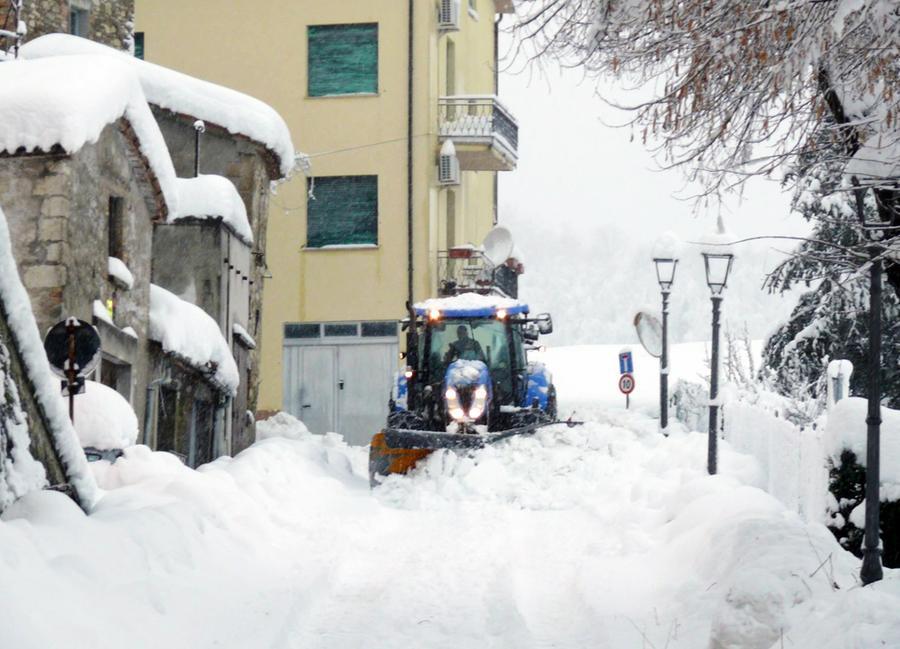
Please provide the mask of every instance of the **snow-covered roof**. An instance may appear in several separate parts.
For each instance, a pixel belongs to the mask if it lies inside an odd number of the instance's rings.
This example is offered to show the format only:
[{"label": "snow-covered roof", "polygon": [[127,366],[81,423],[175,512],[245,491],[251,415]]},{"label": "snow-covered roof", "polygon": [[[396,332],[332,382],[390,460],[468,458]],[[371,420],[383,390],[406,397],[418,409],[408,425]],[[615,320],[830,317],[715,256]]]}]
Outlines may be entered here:
[{"label": "snow-covered roof", "polygon": [[457,296],[442,298],[433,298],[415,304],[414,308],[417,315],[426,315],[435,310],[439,311],[443,317],[493,317],[499,309],[505,309],[509,315],[528,313],[529,309],[528,305],[517,300],[496,295],[484,295],[476,293],[465,293]]},{"label": "snow-covered roof", "polygon": [[[54,447],[75,490],[83,507],[90,509],[99,496],[96,484],[67,413],[59,397],[59,382],[52,375],[28,295],[19,277],[11,245],[6,219],[0,208],[0,301],[25,369],[34,389],[35,396],[42,409]],[[7,61],[3,66],[15,64]]]},{"label": "snow-covered roof", "polygon": [[[115,390],[101,383],[89,380],[85,382],[85,392],[75,397],[74,404],[74,419],[77,436],[83,448],[93,447],[100,450],[121,449],[135,444],[138,436],[138,421],[136,415],[129,402]],[[67,408],[68,399],[60,396]]]},{"label": "snow-covered roof", "polygon": [[170,213],[176,210],[175,173],[169,152],[135,75],[129,66],[107,57],[74,56],[61,58],[30,61],[22,60],[5,62],[0,69],[0,87],[5,89],[0,95],[0,152],[15,152],[49,151],[58,145],[67,153],[74,154],[86,145],[97,141],[105,127],[124,117],[137,139],[137,144],[156,181]]},{"label": "snow-covered roof", "polygon": [[204,372],[209,372],[213,380],[235,395],[239,384],[239,373],[228,344],[214,319],[197,306],[183,300],[159,286],[150,284],[150,315],[149,338],[160,343],[164,351],[185,360],[192,366]]},{"label": "snow-covered roof", "polygon": [[290,176],[295,166],[295,150],[288,127],[280,115],[266,103],[242,93],[145,61],[93,41],[66,34],[49,34],[30,41],[20,51],[22,56],[31,59],[79,54],[100,55],[126,61],[137,74],[149,102],[164,109],[198,118],[221,127],[233,134],[240,134],[265,146],[278,160],[278,166],[282,177]]},{"label": "snow-covered roof", "polygon": [[201,175],[195,178],[177,179],[178,199],[179,210],[173,217],[170,213],[169,222],[176,222],[182,219],[219,219],[247,244],[252,246],[253,236],[244,202],[233,183],[225,177],[216,175]]},{"label": "snow-covered roof", "polygon": [[849,178],[856,176],[861,186],[893,186],[900,178],[900,133],[878,133],[867,139],[847,164],[844,171],[845,176]]}]

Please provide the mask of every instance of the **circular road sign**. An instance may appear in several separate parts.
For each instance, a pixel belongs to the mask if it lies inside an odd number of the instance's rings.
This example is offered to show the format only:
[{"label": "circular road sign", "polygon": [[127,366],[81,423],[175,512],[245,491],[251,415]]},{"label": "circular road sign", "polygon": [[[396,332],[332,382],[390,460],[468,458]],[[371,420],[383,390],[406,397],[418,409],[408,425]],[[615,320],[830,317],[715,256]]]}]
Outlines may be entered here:
[{"label": "circular road sign", "polygon": [[633,375],[626,373],[621,375],[618,382],[618,386],[621,392],[626,395],[630,394],[634,390],[635,386],[635,381]]},{"label": "circular road sign", "polygon": [[74,336],[74,356],[76,376],[83,377],[93,371],[101,359],[101,343],[99,335],[95,327],[89,323],[75,318],[69,318],[55,324],[48,332],[45,338],[44,346],[52,371],[57,375],[63,378],[67,378],[65,372],[69,356],[69,335]]}]

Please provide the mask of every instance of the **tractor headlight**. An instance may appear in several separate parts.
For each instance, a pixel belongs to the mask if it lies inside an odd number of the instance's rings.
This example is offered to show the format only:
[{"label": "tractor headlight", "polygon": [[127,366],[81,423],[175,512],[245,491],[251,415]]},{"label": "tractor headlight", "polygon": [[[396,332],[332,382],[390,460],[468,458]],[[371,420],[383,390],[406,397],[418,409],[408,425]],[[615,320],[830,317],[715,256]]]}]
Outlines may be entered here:
[{"label": "tractor headlight", "polygon": [[482,385],[479,385],[474,392],[472,405],[469,412],[469,418],[474,421],[478,419],[484,412],[486,405],[488,393],[486,386]]},{"label": "tractor headlight", "polygon": [[449,414],[455,420],[459,421],[465,419],[465,413],[461,406],[458,393],[454,387],[448,387],[444,394]]}]

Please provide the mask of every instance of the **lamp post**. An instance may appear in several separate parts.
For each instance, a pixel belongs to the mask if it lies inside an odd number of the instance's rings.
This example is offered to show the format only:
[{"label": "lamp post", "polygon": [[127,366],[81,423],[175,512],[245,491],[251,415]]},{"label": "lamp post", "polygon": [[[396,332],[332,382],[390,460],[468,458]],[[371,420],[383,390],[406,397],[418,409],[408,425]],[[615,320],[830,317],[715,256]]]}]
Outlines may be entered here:
[{"label": "lamp post", "polygon": [[719,351],[720,309],[724,292],[734,259],[734,255],[728,252],[703,251],[702,255],[704,259],[707,283],[710,289],[712,305],[712,352],[710,384],[709,424],[708,455],[707,466],[709,475],[717,474],[718,388],[719,372]]},{"label": "lamp post", "polygon": [[[881,321],[882,265],[877,244],[873,243],[869,248],[870,258],[869,353],[866,465],[864,550],[860,578],[863,584],[867,585],[883,578],[880,542],[880,453],[881,345],[882,325]],[[864,210],[864,190],[860,186],[857,177],[853,176],[850,180],[854,186],[857,215],[864,230],[876,230],[883,224],[867,222]]]},{"label": "lamp post", "polygon": [[662,298],[662,340],[660,360],[660,428],[665,435],[668,423],[668,343],[667,339],[668,323],[668,301],[678,261],[673,255],[663,257],[654,257],[658,282],[660,286]]}]

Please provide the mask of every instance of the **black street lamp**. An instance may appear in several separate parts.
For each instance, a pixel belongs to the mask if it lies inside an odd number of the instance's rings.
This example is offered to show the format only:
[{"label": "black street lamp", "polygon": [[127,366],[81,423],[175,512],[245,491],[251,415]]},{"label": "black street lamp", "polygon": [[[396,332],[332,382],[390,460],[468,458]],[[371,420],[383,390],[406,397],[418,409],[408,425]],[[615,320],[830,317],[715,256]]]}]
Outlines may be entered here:
[{"label": "black street lamp", "polygon": [[720,309],[724,293],[735,256],[729,252],[716,252],[707,250],[703,252],[707,283],[710,289],[712,304],[712,352],[710,384],[709,424],[708,455],[707,468],[710,475],[717,474],[718,385],[719,375],[719,355]]},{"label": "black street lamp", "polygon": [[662,296],[662,340],[660,362],[660,428],[665,435],[668,423],[668,375],[669,371],[668,364],[668,301],[678,261],[673,252],[669,252],[668,256],[656,256],[653,260],[656,267],[656,273]]},{"label": "black street lamp", "polygon": [[[862,584],[867,585],[883,578],[880,542],[880,434],[881,415],[880,411],[881,389],[881,350],[882,324],[881,320],[882,290],[882,266],[878,244],[872,243],[869,248],[870,257],[869,356],[867,428],[866,474],[865,497],[865,525],[863,559],[860,575]],[[857,176],[850,178],[854,187],[857,215],[864,230],[876,230],[884,226],[880,222],[872,223],[866,220],[864,209],[864,190],[860,187]]]}]

